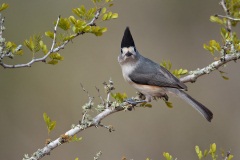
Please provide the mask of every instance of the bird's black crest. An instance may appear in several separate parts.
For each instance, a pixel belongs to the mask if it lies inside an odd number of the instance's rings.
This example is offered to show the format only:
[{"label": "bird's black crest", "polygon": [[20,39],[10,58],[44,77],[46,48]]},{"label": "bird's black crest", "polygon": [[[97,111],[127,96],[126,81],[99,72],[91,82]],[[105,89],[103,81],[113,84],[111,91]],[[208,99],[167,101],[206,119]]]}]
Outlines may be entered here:
[{"label": "bird's black crest", "polygon": [[129,27],[126,27],[123,38],[122,37],[121,48],[126,47],[130,47],[131,46],[135,47],[134,41],[131,34]]}]

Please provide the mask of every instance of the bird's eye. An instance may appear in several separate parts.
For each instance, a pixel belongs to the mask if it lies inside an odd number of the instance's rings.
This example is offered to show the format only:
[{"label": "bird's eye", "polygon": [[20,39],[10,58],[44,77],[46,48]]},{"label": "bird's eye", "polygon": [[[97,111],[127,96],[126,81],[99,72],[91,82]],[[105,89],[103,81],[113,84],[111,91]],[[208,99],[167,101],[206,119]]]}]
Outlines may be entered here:
[{"label": "bird's eye", "polygon": [[121,48],[121,53],[122,55],[123,51]]},{"label": "bird's eye", "polygon": [[136,52],[136,48],[134,46],[134,52]]}]

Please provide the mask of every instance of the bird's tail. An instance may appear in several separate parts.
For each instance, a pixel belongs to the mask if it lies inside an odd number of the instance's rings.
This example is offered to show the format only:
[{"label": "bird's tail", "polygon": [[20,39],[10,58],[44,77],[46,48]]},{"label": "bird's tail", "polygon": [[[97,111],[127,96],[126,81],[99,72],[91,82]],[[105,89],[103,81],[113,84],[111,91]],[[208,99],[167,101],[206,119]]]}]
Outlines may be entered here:
[{"label": "bird's tail", "polygon": [[169,91],[177,95],[188,103],[202,115],[203,115],[210,123],[213,117],[213,114],[209,109],[199,102],[186,93],[184,91],[172,88]]}]

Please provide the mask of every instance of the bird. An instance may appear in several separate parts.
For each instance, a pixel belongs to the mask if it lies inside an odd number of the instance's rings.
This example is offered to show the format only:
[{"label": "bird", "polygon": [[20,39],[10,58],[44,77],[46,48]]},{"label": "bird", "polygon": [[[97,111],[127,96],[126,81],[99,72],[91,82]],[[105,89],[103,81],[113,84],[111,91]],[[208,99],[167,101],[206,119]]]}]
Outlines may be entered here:
[{"label": "bird", "polygon": [[168,70],[157,63],[141,55],[138,50],[137,50],[131,33],[129,27],[126,27],[121,43],[121,51],[118,57],[118,61],[121,67],[122,72],[124,80],[132,86],[139,92],[143,94],[145,98],[144,102],[150,102],[154,98],[163,98],[168,102],[168,93],[173,94],[179,97],[184,100],[195,109],[204,117],[205,117],[207,121],[211,122],[213,117],[213,113],[206,107],[204,105],[193,98],[188,94],[184,91],[187,91],[187,86],[176,77],[170,72]]}]

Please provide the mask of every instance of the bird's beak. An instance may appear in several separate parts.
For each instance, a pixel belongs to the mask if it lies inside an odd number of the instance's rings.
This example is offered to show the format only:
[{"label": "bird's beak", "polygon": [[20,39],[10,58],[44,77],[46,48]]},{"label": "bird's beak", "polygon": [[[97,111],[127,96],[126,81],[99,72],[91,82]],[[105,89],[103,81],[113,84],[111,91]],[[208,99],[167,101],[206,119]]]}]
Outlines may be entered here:
[{"label": "bird's beak", "polygon": [[127,57],[129,57],[133,55],[131,52],[128,52],[124,55]]}]

